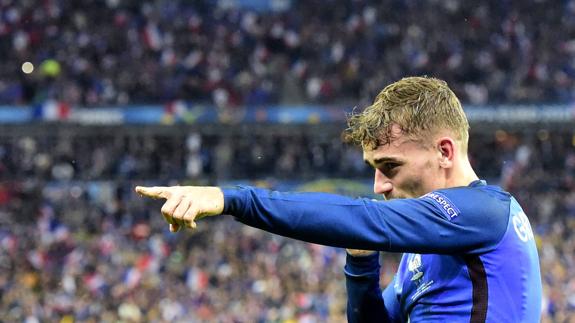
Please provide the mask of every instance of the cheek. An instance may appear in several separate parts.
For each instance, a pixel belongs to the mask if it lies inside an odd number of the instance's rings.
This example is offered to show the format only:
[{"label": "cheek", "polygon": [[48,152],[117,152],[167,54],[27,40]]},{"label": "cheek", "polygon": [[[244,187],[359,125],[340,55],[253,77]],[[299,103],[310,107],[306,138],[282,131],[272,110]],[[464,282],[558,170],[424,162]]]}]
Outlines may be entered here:
[{"label": "cheek", "polygon": [[421,177],[417,176],[408,176],[397,186],[402,195],[407,195],[404,197],[419,197],[423,188],[424,184]]},{"label": "cheek", "polygon": [[433,189],[430,188],[434,187],[433,179],[435,178],[435,174],[433,174],[433,166],[431,162],[425,162],[422,166],[408,172],[405,172],[398,180],[396,186],[402,193],[402,195],[406,195],[406,197],[418,197],[423,195],[427,193]]}]

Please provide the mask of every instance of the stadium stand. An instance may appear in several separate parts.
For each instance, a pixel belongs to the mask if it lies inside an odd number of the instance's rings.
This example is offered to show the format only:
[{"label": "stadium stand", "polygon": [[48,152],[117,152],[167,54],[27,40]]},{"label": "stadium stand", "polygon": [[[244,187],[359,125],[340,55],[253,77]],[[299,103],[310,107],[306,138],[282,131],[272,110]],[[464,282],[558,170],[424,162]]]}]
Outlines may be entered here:
[{"label": "stadium stand", "polygon": [[[238,139],[245,143],[221,148],[218,137],[193,133],[186,137],[175,131],[168,135],[92,135],[79,132],[67,132],[67,137],[51,136],[32,137],[2,136],[0,143],[0,209],[2,222],[0,263],[3,269],[0,273],[1,311],[11,320],[54,320],[64,318],[70,320],[122,319],[128,321],[216,321],[307,322],[340,321],[344,319],[345,297],[342,280],[343,254],[341,250],[302,243],[243,227],[233,221],[216,221],[201,224],[198,232],[173,234],[168,232],[154,203],[147,204],[132,193],[135,180],[153,183],[209,183],[215,181],[232,183],[251,178],[255,184],[284,189],[314,189],[368,196],[370,188],[367,166],[349,163],[359,157],[359,152],[336,143],[337,133],[325,133],[326,141],[319,136],[269,133],[270,145],[282,147],[282,153],[266,148],[266,140],[248,131]],[[575,158],[573,134],[561,132],[511,133],[498,130],[474,135],[471,144],[471,156],[481,177],[501,183],[518,197],[533,222],[540,250],[545,290],[545,322],[562,322],[575,315],[573,262],[575,241],[571,232],[575,226]],[[397,263],[395,256],[388,256],[381,279],[388,283]],[[259,154],[245,148],[256,143],[263,145]],[[345,178],[345,182],[332,180],[316,181],[327,176]],[[481,159],[475,158],[487,149],[496,152]],[[227,158],[223,166],[216,164],[220,158]],[[343,158],[329,158],[333,153]]]},{"label": "stadium stand", "polygon": [[[193,233],[170,234],[157,211],[157,203],[135,198],[133,184],[232,184],[243,182],[280,189],[322,190],[370,198],[370,172],[361,160],[359,151],[340,143],[341,120],[328,122],[312,113],[297,128],[270,117],[272,106],[281,105],[295,111],[301,104],[328,107],[365,105],[382,86],[405,75],[429,74],[446,80],[467,105],[481,106],[481,121],[509,115],[508,123],[486,126],[480,121],[472,122],[471,160],[480,177],[503,186],[518,198],[534,225],[541,261],[544,287],[543,322],[571,322],[575,316],[575,145],[572,106],[575,90],[574,54],[575,1],[455,1],[337,1],[331,0],[285,1],[136,1],[100,0],[62,1],[2,0],[0,8],[0,200],[0,322],[90,322],[111,321],[138,322],[339,322],[345,320],[344,251],[298,242],[243,227],[233,221],[207,220]],[[569,115],[562,124],[513,124],[521,103],[562,103],[556,122]],[[207,127],[193,117],[196,105],[219,111]],[[386,254],[381,283],[388,284],[397,266],[397,256]],[[124,124],[154,104],[153,124]],[[535,119],[550,116],[551,106],[539,105]],[[21,62],[31,61],[36,69],[31,74],[22,74]],[[242,119],[233,114],[247,108],[262,108]],[[182,117],[172,102],[189,102]],[[138,107],[130,111],[102,110],[108,106]],[[263,120],[261,128],[241,123],[247,120]],[[86,127],[81,124],[104,120],[110,124]],[[232,111],[232,120],[223,118],[220,111]],[[485,105],[508,104],[506,111]]]},{"label": "stadium stand", "polygon": [[[52,99],[83,106],[118,104],[162,103],[178,99],[208,102],[225,107],[276,103],[333,102],[370,100],[380,87],[406,75],[433,75],[447,81],[465,102],[480,104],[488,102],[567,102],[573,99],[575,46],[570,36],[574,25],[574,1],[562,1],[553,5],[541,0],[517,1],[484,1],[480,4],[463,1],[336,1],[293,1],[281,11],[259,11],[228,5],[234,1],[91,1],[64,1],[50,0],[37,5],[35,1],[1,1],[0,6],[0,87],[0,103],[27,104]],[[17,62],[29,60],[37,67],[38,73],[23,75]]]}]

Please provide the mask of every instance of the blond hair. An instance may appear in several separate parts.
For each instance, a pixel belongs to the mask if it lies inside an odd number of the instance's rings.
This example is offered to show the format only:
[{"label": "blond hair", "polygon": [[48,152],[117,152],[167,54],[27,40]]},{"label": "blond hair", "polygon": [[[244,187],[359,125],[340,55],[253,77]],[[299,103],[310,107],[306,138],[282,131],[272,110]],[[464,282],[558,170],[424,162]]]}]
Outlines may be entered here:
[{"label": "blond hair", "polygon": [[430,137],[437,131],[441,129],[450,130],[460,143],[465,153],[467,148],[469,125],[459,100],[449,87],[446,82],[435,78],[425,77],[407,77],[385,87],[376,97],[372,105],[368,106],[363,112],[357,113],[353,112],[348,119],[348,127],[344,133],[344,140],[356,144],[368,149],[374,149],[391,141],[391,129],[393,124],[397,124],[401,129],[403,134],[407,135],[416,140],[423,140]]}]

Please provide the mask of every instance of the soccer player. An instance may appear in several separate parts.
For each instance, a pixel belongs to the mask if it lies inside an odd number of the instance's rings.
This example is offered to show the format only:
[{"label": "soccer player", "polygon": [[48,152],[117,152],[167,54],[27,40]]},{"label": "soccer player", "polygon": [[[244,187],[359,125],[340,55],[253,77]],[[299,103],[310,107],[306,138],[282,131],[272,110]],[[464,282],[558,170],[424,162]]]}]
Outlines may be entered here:
[{"label": "soccer player", "polygon": [[516,200],[508,193],[479,179],[472,168],[467,157],[468,123],[459,101],[445,82],[433,78],[409,77],[387,86],[364,111],[350,117],[346,138],[362,146],[365,161],[375,169],[374,192],[384,195],[387,200],[354,199],[325,193],[284,193],[248,187],[221,189],[217,187],[137,187],[136,191],[145,196],[166,199],[161,211],[173,232],[184,226],[196,228],[196,220],[206,216],[229,214],[241,222],[270,232],[314,243],[347,248],[405,253],[392,284],[381,293],[378,282],[379,270],[378,254],[349,250],[345,270],[348,292],[348,319],[353,322],[538,322],[541,308],[541,282],[537,251],[529,221]]}]

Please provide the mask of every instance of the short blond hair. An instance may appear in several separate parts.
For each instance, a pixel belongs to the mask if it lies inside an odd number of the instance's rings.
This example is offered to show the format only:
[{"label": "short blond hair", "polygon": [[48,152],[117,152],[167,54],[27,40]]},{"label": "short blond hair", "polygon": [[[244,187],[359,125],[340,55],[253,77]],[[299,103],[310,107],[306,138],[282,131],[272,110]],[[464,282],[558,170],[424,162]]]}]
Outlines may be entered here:
[{"label": "short blond hair", "polygon": [[460,143],[466,153],[468,140],[469,124],[459,100],[444,80],[428,77],[407,77],[385,87],[376,97],[373,103],[361,112],[351,114],[348,119],[348,127],[344,133],[344,140],[361,146],[368,149],[374,149],[391,141],[391,129],[393,124],[397,124],[401,128],[402,132],[416,140],[429,138],[437,131],[441,129],[449,129]]}]

